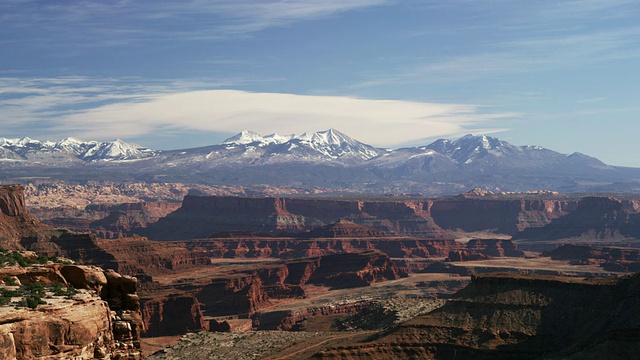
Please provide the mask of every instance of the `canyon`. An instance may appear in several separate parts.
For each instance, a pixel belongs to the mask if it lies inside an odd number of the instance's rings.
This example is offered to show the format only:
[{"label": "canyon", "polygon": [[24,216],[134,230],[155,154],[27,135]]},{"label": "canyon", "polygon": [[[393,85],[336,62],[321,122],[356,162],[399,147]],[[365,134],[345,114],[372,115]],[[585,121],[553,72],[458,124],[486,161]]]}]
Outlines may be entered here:
[{"label": "canyon", "polygon": [[[530,297],[556,299],[582,292],[604,299],[606,294],[633,291],[635,280],[615,280],[639,267],[635,233],[630,230],[639,207],[637,200],[606,197],[569,197],[555,193],[512,195],[491,194],[477,191],[454,197],[424,199],[377,197],[355,199],[295,197],[186,195],[182,203],[155,201],[114,204],[91,204],[73,211],[38,206],[34,211],[43,221],[30,214],[22,186],[0,186],[0,247],[77,261],[85,266],[100,266],[106,274],[122,273],[136,294],[106,305],[135,307],[136,325],[112,325],[121,329],[135,328],[138,339],[127,351],[147,347],[147,354],[163,348],[151,346],[153,339],[199,331],[226,332],[232,337],[236,331],[291,331],[303,334],[319,330],[318,340],[305,338],[309,348],[283,347],[283,353],[330,358],[337,356],[378,358],[420,356],[444,359],[470,355],[516,354],[536,359],[537,349],[525,344],[547,341],[568,343],[568,349],[544,343],[550,353],[567,354],[581,346],[550,325],[548,329],[536,322],[566,311],[557,301],[528,302]],[[505,309],[516,309],[507,318],[515,324],[478,322],[475,326],[474,316],[491,317]],[[557,228],[581,234],[591,231],[600,235],[593,238],[538,235]],[[610,338],[623,332],[617,326],[597,325],[597,335]],[[554,250],[541,254],[531,250],[542,244]],[[614,296],[605,299],[613,303],[631,300]],[[624,336],[602,346],[619,346]],[[110,317],[113,324],[133,315]],[[75,226],[76,233],[51,224]],[[485,309],[485,313],[464,313],[477,307]],[[510,271],[508,275],[491,275],[497,271]],[[545,293],[544,286],[559,290]],[[61,351],[77,351],[60,346]],[[597,279],[579,280],[594,275]]]},{"label": "canyon", "polygon": [[636,275],[613,280],[587,280],[571,277],[556,277],[536,275],[493,274],[472,277],[471,283],[441,307],[425,315],[419,316],[388,331],[379,333],[360,343],[332,348],[316,353],[312,358],[370,359],[411,358],[434,359],[466,359],[470,358],[495,359],[513,359],[565,358],[570,359],[599,358],[633,358],[640,347],[639,337],[640,325],[638,294],[640,277]]},{"label": "canyon", "polygon": [[[228,231],[242,231],[281,236],[306,232],[344,220],[373,228],[383,234],[393,236],[409,236],[430,239],[454,239],[453,231],[471,232],[486,231],[502,234],[513,235],[527,228],[547,225],[552,220],[575,211],[579,200],[563,198],[551,199],[486,199],[467,195],[446,199],[392,199],[348,200],[319,198],[260,197],[216,196],[203,196],[187,195],[175,211],[169,212],[175,205],[152,203],[147,207],[163,206],[167,214],[154,222],[138,221],[139,226],[134,226],[141,215],[132,209],[129,214],[123,205],[113,207],[109,215],[95,213],[94,224],[88,227],[98,234],[105,234],[108,229],[117,229],[120,235],[142,235],[154,240],[179,240],[215,237],[217,233]],[[147,219],[155,219],[149,214],[145,213]],[[73,230],[88,230],[84,227]],[[65,224],[60,219],[57,224]],[[41,208],[38,213],[45,214]],[[319,233],[311,236],[321,237]]]}]

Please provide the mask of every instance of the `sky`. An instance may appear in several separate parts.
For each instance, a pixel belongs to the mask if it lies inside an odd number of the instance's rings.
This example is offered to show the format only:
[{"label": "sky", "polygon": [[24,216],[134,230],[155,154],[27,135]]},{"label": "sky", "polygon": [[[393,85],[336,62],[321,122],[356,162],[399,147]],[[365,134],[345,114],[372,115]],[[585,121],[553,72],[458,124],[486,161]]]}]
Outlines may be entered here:
[{"label": "sky", "polygon": [[637,0],[432,0],[125,0],[117,1],[0,0],[0,137],[26,137],[55,141],[70,136],[88,140],[122,139],[155,149],[177,149],[216,144],[245,129],[265,134],[298,134],[333,128],[367,144],[392,148],[427,144],[439,138],[454,139],[469,133],[493,135],[516,145],[537,145],[564,153],[581,152],[613,165],[640,167],[638,137],[640,125],[640,5]]}]

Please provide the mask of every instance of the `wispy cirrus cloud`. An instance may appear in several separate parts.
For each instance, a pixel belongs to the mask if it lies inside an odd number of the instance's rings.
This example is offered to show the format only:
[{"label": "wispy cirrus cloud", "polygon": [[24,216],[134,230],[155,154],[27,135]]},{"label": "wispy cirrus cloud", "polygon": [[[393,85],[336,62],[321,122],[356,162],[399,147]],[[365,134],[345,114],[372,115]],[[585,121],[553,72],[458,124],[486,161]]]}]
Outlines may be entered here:
[{"label": "wispy cirrus cloud", "polygon": [[12,133],[17,136],[34,134],[15,134],[16,130],[44,133],[50,138],[73,136],[90,139],[134,138],[148,136],[165,136],[174,132],[197,132],[233,133],[248,129],[264,133],[300,133],[335,128],[378,146],[392,146],[416,142],[426,138],[454,136],[470,132],[488,133],[502,130],[494,122],[518,116],[511,113],[490,113],[483,107],[471,104],[435,103],[368,99],[340,96],[315,96],[278,93],[263,93],[232,90],[182,90],[160,85],[145,87],[141,85],[120,84],[112,80],[89,84],[83,78],[73,79],[49,79],[44,87],[38,79],[26,83],[22,80],[12,86],[7,86],[0,96],[0,112],[13,121],[0,123],[0,133]]},{"label": "wispy cirrus cloud", "polygon": [[[362,74],[363,81],[351,85],[351,89],[360,89],[387,86],[391,84],[461,82],[518,74],[568,69],[577,65],[585,65],[640,58],[640,28],[634,20],[640,15],[640,9],[635,0],[622,0],[602,1],[596,0],[542,1],[516,4],[505,0],[491,1],[489,5],[500,4],[494,9],[485,2],[481,3],[467,0],[455,0],[438,4],[434,9],[445,12],[463,6],[471,8],[476,21],[467,23],[439,24],[432,29],[412,33],[407,36],[437,39],[444,35],[455,38],[461,50],[455,52],[452,44],[446,53],[427,53],[423,56],[405,60],[403,64],[382,73],[375,74],[367,73]],[[497,9],[506,12],[509,16],[490,14]]]},{"label": "wispy cirrus cloud", "polygon": [[412,65],[404,66],[384,74],[370,76],[364,81],[351,85],[352,89],[386,86],[392,84],[453,81],[459,82],[477,80],[485,77],[564,69],[579,65],[595,64],[607,61],[636,59],[640,58],[640,28],[629,28],[620,30],[600,31],[577,35],[563,35],[534,37],[492,44],[489,51],[465,54],[440,58],[414,60]]},{"label": "wispy cirrus cloud", "polygon": [[[172,39],[200,41],[207,40],[227,40],[231,37],[246,35],[274,27],[279,27],[303,21],[313,20],[346,12],[389,4],[392,0],[221,0],[214,1],[198,0],[175,1],[163,0],[142,2],[138,1],[97,2],[89,1],[44,3],[26,0],[0,2],[0,27],[8,32],[29,32],[36,36],[15,38],[6,36],[0,43],[13,44],[17,41],[35,43],[42,45],[67,45],[95,47],[118,46],[153,41],[161,42]],[[65,43],[49,44],[51,38],[65,38]]]}]

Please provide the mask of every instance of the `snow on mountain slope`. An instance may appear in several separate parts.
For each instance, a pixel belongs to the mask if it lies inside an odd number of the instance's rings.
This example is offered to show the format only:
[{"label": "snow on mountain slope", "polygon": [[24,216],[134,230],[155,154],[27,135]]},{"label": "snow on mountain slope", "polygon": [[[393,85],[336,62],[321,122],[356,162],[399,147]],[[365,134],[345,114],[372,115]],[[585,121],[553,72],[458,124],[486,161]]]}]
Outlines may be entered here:
[{"label": "snow on mountain slope", "polygon": [[[450,140],[440,139],[424,147],[438,152],[450,158],[461,166],[468,168],[502,168],[521,168],[525,169],[561,167],[569,164],[570,162],[566,155],[537,146],[516,146],[500,139],[483,135],[481,136],[467,135],[456,140]],[[575,161],[570,164],[578,164],[580,161]]]},{"label": "snow on mountain slope", "polygon": [[296,164],[318,164],[341,167],[357,166],[373,170],[378,174],[389,173],[383,178],[394,178],[411,175],[431,174],[449,172],[460,178],[465,171],[485,172],[498,171],[552,171],[582,173],[593,171],[609,171],[615,168],[582,154],[566,155],[536,146],[516,146],[494,137],[468,135],[456,140],[441,139],[425,146],[393,150],[376,148],[358,141],[334,129],[299,135],[283,135],[273,134],[264,136],[252,131],[244,131],[226,140],[222,144],[192,149],[165,151],[148,149],[119,140],[103,142],[85,141],[70,137],[56,142],[34,140],[29,138],[0,138],[0,159],[7,161],[38,162],[48,166],[53,166],[70,162],[74,164],[127,161],[142,159],[151,159],[144,171],[161,173],[165,169],[213,169],[220,166],[239,167]]},{"label": "snow on mountain slope", "polygon": [[[15,154],[24,160],[37,159],[59,160],[63,161],[65,156],[81,159],[87,161],[136,159],[148,157],[155,155],[157,151],[146,149],[138,145],[127,143],[118,139],[112,142],[84,141],[71,137],[66,138],[57,142],[47,141],[43,142],[25,137],[20,139],[14,139],[0,138],[0,146],[3,150],[4,155]],[[9,157],[13,158],[16,157],[12,155]]]},{"label": "snow on mountain slope", "polygon": [[293,135],[284,136],[276,134],[264,136],[251,131],[244,131],[222,142],[228,150],[234,149],[237,153],[237,146],[244,150],[243,158],[250,154],[252,158],[259,159],[259,163],[278,163],[290,161],[335,161],[360,162],[374,158],[380,154],[381,150],[357,141],[333,128],[325,131],[310,133],[305,133],[299,136]]},{"label": "snow on mountain slope", "polygon": [[117,138],[114,142],[103,142],[95,145],[82,155],[82,159],[93,160],[121,160],[138,159],[148,157],[155,155],[155,151],[147,149],[135,144],[127,143]]},{"label": "snow on mountain slope", "polygon": [[271,144],[280,144],[288,141],[295,137],[295,135],[282,136],[277,134],[273,134],[265,136],[252,131],[245,130],[238,134],[224,141],[223,144],[232,145],[241,145],[256,144],[260,146],[263,146]]}]

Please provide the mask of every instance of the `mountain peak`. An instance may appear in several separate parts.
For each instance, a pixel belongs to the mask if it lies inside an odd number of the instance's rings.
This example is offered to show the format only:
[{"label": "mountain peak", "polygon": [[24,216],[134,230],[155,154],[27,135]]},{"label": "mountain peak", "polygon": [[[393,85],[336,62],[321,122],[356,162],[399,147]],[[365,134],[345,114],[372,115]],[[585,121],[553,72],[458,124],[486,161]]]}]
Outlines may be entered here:
[{"label": "mountain peak", "polygon": [[299,139],[319,144],[330,145],[341,145],[347,143],[351,145],[355,143],[356,141],[350,137],[334,129],[330,128],[330,129],[313,133],[305,133],[299,137]]},{"label": "mountain peak", "polygon": [[[224,141],[222,145],[231,146],[249,146],[263,148],[271,156],[278,154],[304,161],[320,160],[324,161],[337,158],[350,159],[349,161],[358,161],[370,159],[379,155],[379,150],[371,146],[361,143],[342,133],[332,128],[327,130],[310,133],[304,133],[301,135],[288,135],[284,136],[276,134],[264,136],[252,131],[244,131]],[[279,147],[271,147],[271,145],[276,145]]]},{"label": "mountain peak", "polygon": [[222,144],[249,144],[255,142],[261,142],[264,138],[262,135],[256,132],[248,130],[244,130],[239,133],[225,140]]},{"label": "mountain peak", "polygon": [[225,140],[222,144],[231,145],[247,145],[257,143],[262,146],[270,144],[282,144],[296,137],[293,135],[283,136],[275,133],[265,136],[253,131],[248,130],[244,130],[238,134]]},{"label": "mountain peak", "polygon": [[41,141],[31,139],[31,138],[25,136],[25,137],[22,138],[15,143],[15,146],[19,146],[22,147],[26,146],[30,144],[39,144],[40,142]]},{"label": "mountain peak", "polygon": [[85,143],[85,141],[79,139],[74,137],[66,137],[58,142],[58,144],[78,144]]}]

